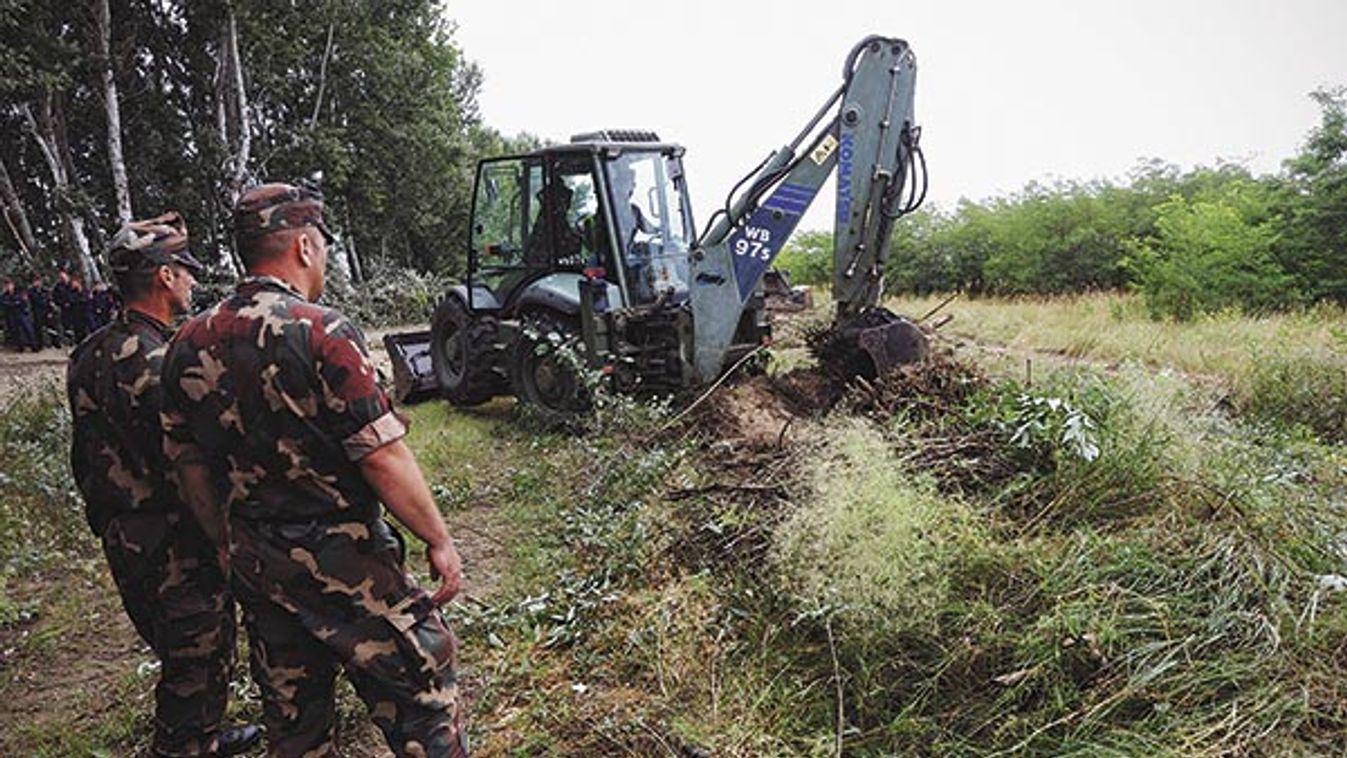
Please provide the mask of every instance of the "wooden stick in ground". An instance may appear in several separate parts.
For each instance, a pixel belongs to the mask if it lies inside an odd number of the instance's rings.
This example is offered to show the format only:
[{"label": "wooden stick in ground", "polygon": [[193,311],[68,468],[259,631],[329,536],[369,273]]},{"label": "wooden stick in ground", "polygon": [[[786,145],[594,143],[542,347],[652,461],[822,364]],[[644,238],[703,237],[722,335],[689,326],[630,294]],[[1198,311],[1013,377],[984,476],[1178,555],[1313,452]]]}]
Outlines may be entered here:
[{"label": "wooden stick in ground", "polygon": [[705,400],[741,366],[756,354],[765,349],[766,345],[758,345],[741,358],[694,401],[657,430],[656,434],[661,433],[672,427]]},{"label": "wooden stick in ground", "polygon": [[941,310],[958,297],[958,293],[957,292],[950,295],[937,305],[915,321],[922,322],[927,320]]}]

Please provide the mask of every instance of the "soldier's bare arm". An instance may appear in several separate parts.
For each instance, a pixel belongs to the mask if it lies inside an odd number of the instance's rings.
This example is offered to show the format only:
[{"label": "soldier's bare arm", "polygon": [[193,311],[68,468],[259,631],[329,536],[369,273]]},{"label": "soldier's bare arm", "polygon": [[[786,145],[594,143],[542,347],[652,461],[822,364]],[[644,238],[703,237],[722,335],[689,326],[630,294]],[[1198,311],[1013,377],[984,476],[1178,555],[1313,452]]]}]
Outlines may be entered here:
[{"label": "soldier's bare arm", "polygon": [[431,599],[438,605],[452,599],[459,591],[461,579],[461,562],[455,547],[412,452],[403,440],[399,439],[376,449],[359,460],[361,472],[391,513],[427,544],[427,559],[440,578],[440,585]]}]

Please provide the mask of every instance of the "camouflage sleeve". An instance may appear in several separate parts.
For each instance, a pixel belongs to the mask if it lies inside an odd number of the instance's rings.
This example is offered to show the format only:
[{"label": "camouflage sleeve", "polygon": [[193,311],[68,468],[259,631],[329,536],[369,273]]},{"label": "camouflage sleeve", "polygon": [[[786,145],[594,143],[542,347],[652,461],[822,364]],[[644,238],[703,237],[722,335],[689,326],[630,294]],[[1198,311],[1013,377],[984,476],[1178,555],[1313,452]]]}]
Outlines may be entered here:
[{"label": "camouflage sleeve", "polygon": [[209,463],[208,458],[197,441],[187,417],[184,404],[187,400],[182,390],[184,360],[190,353],[190,346],[175,339],[169,345],[163,360],[161,376],[161,398],[160,421],[163,434],[163,454],[168,464]]},{"label": "camouflage sleeve", "polygon": [[119,388],[130,415],[128,427],[129,438],[139,443],[142,453],[143,462],[149,472],[158,472],[161,477],[166,465],[159,439],[162,433],[161,418],[162,395],[161,372],[166,345],[161,343],[146,350],[147,345],[142,345],[140,354],[123,362],[127,365],[121,369]]},{"label": "camouflage sleeve", "polygon": [[76,485],[86,503],[85,514],[89,525],[94,534],[101,537],[106,517],[96,505],[99,492],[91,474],[90,461],[94,460],[95,440],[89,425],[85,420],[90,414],[98,412],[97,405],[88,391],[82,372],[75,370],[79,353],[78,349],[69,364],[67,375],[67,396],[72,416],[72,443],[70,453],[70,462]]},{"label": "camouflage sleeve", "polygon": [[324,335],[319,342],[316,356],[329,429],[340,442],[348,458],[357,461],[379,448],[405,436],[408,430],[406,420],[394,411],[386,395],[377,382],[377,376],[362,334],[348,319],[334,312],[332,320],[325,324]]}]

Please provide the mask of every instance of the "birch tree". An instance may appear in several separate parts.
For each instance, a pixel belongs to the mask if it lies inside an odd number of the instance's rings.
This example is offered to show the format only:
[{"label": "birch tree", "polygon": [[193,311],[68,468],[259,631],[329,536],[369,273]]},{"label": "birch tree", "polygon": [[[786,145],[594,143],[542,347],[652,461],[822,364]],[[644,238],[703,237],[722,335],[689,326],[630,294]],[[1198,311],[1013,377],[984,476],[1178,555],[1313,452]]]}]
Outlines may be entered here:
[{"label": "birch tree", "polygon": [[53,117],[53,95],[49,91],[43,93],[39,103],[39,116],[35,117],[29,102],[18,105],[19,111],[51,174],[54,205],[61,218],[68,242],[72,249],[83,278],[90,283],[102,280],[94,261],[85,229],[85,220],[73,201],[68,162],[63,156]]},{"label": "birch tree", "polygon": [[[217,52],[217,64],[214,85],[217,132],[227,154],[223,167],[226,177],[223,184],[222,199],[226,217],[231,213],[243,191],[249,175],[252,133],[243,68],[239,53],[237,13],[232,5],[226,5],[226,22],[222,25]],[[236,276],[242,272],[243,265],[231,238],[225,246],[226,250],[221,261]]]},{"label": "birch tree", "polygon": [[128,180],[122,146],[120,107],[113,62],[110,50],[111,26],[112,21],[109,0],[95,0],[95,29],[99,55],[98,66],[102,81],[107,123],[108,159],[110,166],[117,205],[117,217],[120,224],[127,224],[133,216]]},{"label": "birch tree", "polygon": [[15,189],[4,161],[0,159],[0,199],[3,203],[3,212],[7,228],[13,236],[19,247],[20,254],[27,265],[31,266],[37,253],[37,245],[24,206]]}]

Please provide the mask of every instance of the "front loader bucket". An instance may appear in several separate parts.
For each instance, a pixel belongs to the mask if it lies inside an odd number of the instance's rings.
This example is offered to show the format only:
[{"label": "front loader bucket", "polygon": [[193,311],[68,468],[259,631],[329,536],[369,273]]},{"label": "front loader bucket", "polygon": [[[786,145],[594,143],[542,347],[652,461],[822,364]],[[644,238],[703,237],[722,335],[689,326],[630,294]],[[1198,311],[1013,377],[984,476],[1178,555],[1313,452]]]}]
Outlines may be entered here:
[{"label": "front loader bucket", "polygon": [[440,388],[433,366],[430,349],[431,332],[427,331],[390,333],[384,336],[383,341],[393,369],[394,395],[397,402],[404,405],[417,403],[438,396]]},{"label": "front loader bucket", "polygon": [[845,381],[859,376],[870,381],[898,366],[926,360],[929,354],[929,339],[915,322],[879,307],[867,310],[835,326],[828,331],[811,338],[811,348],[824,371]]}]

